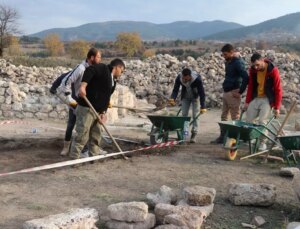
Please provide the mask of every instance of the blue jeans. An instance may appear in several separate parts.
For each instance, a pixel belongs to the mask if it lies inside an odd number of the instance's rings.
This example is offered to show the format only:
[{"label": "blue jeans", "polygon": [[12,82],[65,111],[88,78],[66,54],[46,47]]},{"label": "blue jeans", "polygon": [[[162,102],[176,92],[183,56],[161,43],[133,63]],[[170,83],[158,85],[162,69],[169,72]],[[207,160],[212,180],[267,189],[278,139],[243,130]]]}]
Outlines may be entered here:
[{"label": "blue jeans", "polygon": [[[181,107],[182,111],[182,116],[188,116],[190,105],[192,105],[192,122],[196,117],[198,113],[199,115],[200,109],[199,99],[182,99],[182,103]],[[198,120],[195,120],[192,125],[192,133],[196,134],[198,131]]]},{"label": "blue jeans", "polygon": [[70,110],[69,108],[69,114],[68,118],[67,127],[65,134],[65,141],[70,141],[72,136],[72,132],[75,126],[76,120],[76,116],[71,108]]}]

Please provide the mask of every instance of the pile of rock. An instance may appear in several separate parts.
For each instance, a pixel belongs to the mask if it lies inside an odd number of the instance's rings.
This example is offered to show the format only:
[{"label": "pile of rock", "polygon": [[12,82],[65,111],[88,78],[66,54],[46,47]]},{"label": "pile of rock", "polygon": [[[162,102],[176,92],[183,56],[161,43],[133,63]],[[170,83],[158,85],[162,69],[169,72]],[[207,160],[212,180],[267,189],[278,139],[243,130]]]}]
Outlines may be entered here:
[{"label": "pile of rock", "polygon": [[147,197],[150,206],[154,207],[154,211],[156,218],[158,226],[157,228],[163,229],[164,228],[187,228],[196,229],[200,228],[203,223],[213,210],[214,205],[213,203],[216,193],[215,189],[199,186],[192,186],[184,188],[181,194],[178,199],[174,191],[170,188],[166,186],[162,186],[159,191],[153,194],[148,192]]},{"label": "pile of rock", "polygon": [[197,186],[186,187],[182,193],[182,199],[177,199],[176,193],[170,188],[166,186],[162,186],[157,193],[147,193],[147,199],[150,207],[154,209],[154,214],[148,213],[148,205],[143,202],[139,202],[119,203],[108,206],[108,214],[109,218],[106,223],[106,228],[143,229],[149,229],[157,225],[155,228],[162,229],[173,228],[200,229],[207,216],[213,211],[213,203],[216,193],[215,189]]},{"label": "pile of rock", "polygon": [[[129,88],[136,97],[140,99],[145,99],[152,104],[156,104],[162,101],[171,94],[175,79],[179,72],[185,67],[189,67],[199,72],[203,80],[206,93],[206,104],[210,107],[220,107],[222,104],[222,83],[224,79],[225,71],[224,60],[219,51],[214,53],[208,53],[203,56],[196,59],[189,57],[185,61],[180,61],[175,57],[168,55],[157,55],[143,61],[139,60],[133,60],[126,62],[126,71],[120,81],[121,84]],[[0,105],[0,116],[8,117],[29,118],[31,117],[60,119],[65,117],[67,113],[65,106],[56,106],[61,103],[54,97],[49,95],[48,91],[51,84],[59,75],[70,70],[69,68],[59,67],[53,68],[47,67],[34,67],[16,66],[0,58]],[[292,99],[300,100],[300,80],[299,76],[300,68],[300,58],[287,53],[277,53],[272,50],[259,50],[262,55],[272,60],[279,69],[282,78],[283,94],[283,103],[285,106],[290,104]],[[241,56],[245,61],[247,69],[249,68],[250,56],[257,50],[249,48],[238,49]],[[131,92],[127,89],[123,95]],[[300,111],[300,104],[296,109]],[[128,104],[127,101],[122,104]]]},{"label": "pile of rock", "polygon": [[[181,195],[177,195],[170,187],[162,186],[156,193],[147,193],[147,198],[150,209],[154,209],[154,214],[149,212],[148,205],[144,202],[123,202],[109,205],[107,208],[107,214],[102,214],[99,219],[99,213],[94,209],[87,208],[85,209],[73,209],[65,213],[28,221],[23,224],[23,229],[40,228],[46,229],[49,228],[62,228],[95,229],[98,221],[105,224],[106,228],[113,229],[119,228],[126,229],[149,229],[153,228],[160,229],[200,229],[208,216],[212,213],[214,206],[214,201],[216,194],[216,189],[196,185],[185,187],[182,191]],[[235,205],[270,206],[275,203],[276,197],[276,187],[271,184],[257,184],[237,183],[228,185],[228,199]],[[267,222],[262,216],[254,216],[250,223],[241,222],[242,227],[253,228],[258,228]],[[299,172],[297,172],[295,177],[297,182],[293,181],[298,191],[299,183]],[[290,228],[297,228],[292,226],[300,224],[295,222],[287,227]]]},{"label": "pile of rock", "polygon": [[[222,103],[222,83],[224,79],[225,70],[224,60],[219,51],[215,53],[208,53],[203,56],[196,59],[189,57],[185,61],[180,61],[176,58],[169,55],[158,55],[147,59],[143,62],[139,60],[130,61],[126,64],[127,68],[125,75],[122,80],[122,84],[126,85],[135,92],[138,98],[147,98],[150,103],[154,103],[162,97],[161,95],[170,96],[175,79],[177,75],[183,67],[189,67],[199,72],[202,77],[207,97],[207,105],[211,107],[220,107]],[[287,53],[277,53],[272,50],[260,50],[260,53],[264,56],[272,60],[276,66],[278,66],[282,79],[282,83],[284,90],[283,103],[286,105],[290,103],[291,99],[300,99],[300,93],[297,89],[300,85],[300,80],[298,72],[300,71],[300,60],[298,56],[294,56]],[[246,67],[248,70],[251,56],[257,50],[249,48],[238,49],[241,56],[245,61]]]},{"label": "pile of rock", "polygon": [[21,66],[16,66],[9,62],[3,59],[0,59],[0,77],[7,82],[10,81],[20,85],[26,84],[33,85],[47,85],[52,84],[53,80],[55,79],[63,73],[72,70],[69,68],[67,68],[59,66],[54,68],[50,67],[38,67],[34,66],[32,67],[28,67],[20,65]]}]

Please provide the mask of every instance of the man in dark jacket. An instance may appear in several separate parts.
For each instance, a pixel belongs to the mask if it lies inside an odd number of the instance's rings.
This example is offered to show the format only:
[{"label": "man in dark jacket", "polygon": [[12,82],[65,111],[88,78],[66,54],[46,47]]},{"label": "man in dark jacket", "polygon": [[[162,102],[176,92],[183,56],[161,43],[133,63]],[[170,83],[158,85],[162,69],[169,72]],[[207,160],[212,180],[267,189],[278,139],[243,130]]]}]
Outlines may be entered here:
[{"label": "man in dark jacket", "polygon": [[[169,104],[171,105],[175,105],[175,101],[177,97],[181,85],[182,88],[181,95],[182,104],[182,108],[181,106],[183,116],[188,116],[190,105],[192,105],[192,115],[193,119],[195,119],[199,111],[199,96],[200,98],[200,102],[201,108],[200,113],[206,112],[205,105],[205,94],[202,81],[200,76],[198,73],[187,68],[186,68],[176,77],[175,83]],[[190,142],[195,144],[195,138],[197,134],[198,130],[198,122],[199,121],[195,120],[192,126],[191,137]]]},{"label": "man in dark jacket", "polygon": [[[249,84],[248,86],[245,104],[243,109],[247,110],[246,117],[246,122],[252,122],[258,117],[258,124],[265,125],[271,112],[271,108],[273,108],[275,117],[279,115],[280,108],[282,97],[282,90],[280,80],[280,76],[278,68],[274,64],[268,60],[263,58],[260,54],[254,53],[251,58],[251,63],[252,65],[249,71]],[[261,138],[261,143],[258,150],[265,150],[267,147],[265,143],[267,138]]]},{"label": "man in dark jacket", "polygon": [[[221,119],[223,121],[227,121],[230,113],[232,120],[237,120],[240,116],[240,112],[241,96],[246,89],[248,82],[248,75],[246,70],[244,64],[243,60],[238,56],[234,50],[233,46],[230,44],[225,44],[221,50],[222,54],[225,59],[225,79],[222,86],[224,91],[223,96],[223,101]],[[223,143],[223,139],[225,134],[221,131],[219,137],[210,143]]]},{"label": "man in dark jacket", "polygon": [[85,70],[80,87],[79,92],[78,105],[76,109],[76,132],[77,132],[74,143],[72,145],[72,150],[69,156],[74,159],[78,159],[85,144],[89,143],[89,153],[93,156],[100,154],[101,132],[101,127],[98,121],[98,117],[95,116],[83,98],[85,95],[99,115],[102,124],[106,122],[106,112],[109,106],[110,98],[115,88],[116,83],[116,79],[120,77],[125,69],[125,65],[123,61],[119,59],[114,59],[109,66],[101,63],[90,66]]}]

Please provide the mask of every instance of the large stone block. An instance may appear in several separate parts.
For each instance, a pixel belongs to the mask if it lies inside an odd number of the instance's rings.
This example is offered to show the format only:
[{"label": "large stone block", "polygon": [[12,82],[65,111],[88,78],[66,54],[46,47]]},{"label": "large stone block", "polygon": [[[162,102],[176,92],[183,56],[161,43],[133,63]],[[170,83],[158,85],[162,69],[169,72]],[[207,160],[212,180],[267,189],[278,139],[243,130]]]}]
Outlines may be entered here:
[{"label": "large stone block", "polygon": [[0,103],[4,103],[5,99],[5,97],[4,96],[0,96]]},{"label": "large stone block", "polygon": [[212,204],[214,200],[216,194],[216,190],[214,188],[210,188],[199,186],[191,186],[183,189],[183,197],[189,205],[194,206],[204,206]]},{"label": "large stone block", "polygon": [[53,111],[49,113],[49,117],[52,118],[57,119],[58,117],[58,113],[55,111]]},{"label": "large stone block", "polygon": [[[154,210],[157,221],[157,222],[161,224],[165,222],[165,217],[169,215],[179,215],[180,217],[187,218],[185,217],[190,218],[185,215],[190,215],[190,217],[197,215],[201,220],[201,225],[205,217],[204,212],[198,209],[193,209],[193,207],[191,206],[175,206],[173,205],[160,203],[156,205]],[[169,224],[174,224],[174,223],[168,221]],[[177,224],[175,224],[175,225],[179,226]]]},{"label": "large stone block", "polygon": [[172,214],[165,216],[164,221],[165,224],[171,224],[182,227],[187,227],[190,229],[200,229],[203,222],[202,218],[197,214],[191,210],[186,210],[188,211],[182,211],[175,213],[177,214]]},{"label": "large stone block", "polygon": [[[203,206],[190,206],[190,207],[193,211],[199,215],[200,215],[205,219],[212,213],[214,208],[214,204],[209,204],[211,205]],[[177,205],[180,206],[189,206],[185,200],[182,200],[178,201]]]},{"label": "large stone block", "polygon": [[10,118],[14,117],[14,112],[12,111],[7,111],[3,110],[2,113],[3,117]]},{"label": "large stone block", "polygon": [[141,222],[145,221],[148,214],[148,206],[146,203],[142,202],[120,202],[122,203],[113,204],[108,206],[108,212],[111,219],[120,221],[133,222]]},{"label": "large stone block", "polygon": [[299,168],[295,167],[283,167],[285,168],[281,168],[279,172],[279,174],[280,176],[293,177],[296,172],[300,172]]},{"label": "large stone block", "polygon": [[177,201],[177,197],[175,192],[170,188],[168,186],[162,185],[164,186],[161,186],[158,192],[154,193],[148,193],[147,195],[147,199],[150,205],[153,207],[157,204],[160,203],[172,204],[176,202]]},{"label": "large stone block", "polygon": [[49,104],[43,104],[42,106],[41,104],[40,111],[40,112],[45,113],[47,113],[53,110],[53,107]]},{"label": "large stone block", "polygon": [[44,120],[48,118],[48,114],[46,113],[37,112],[36,114],[35,112],[35,117],[36,117],[41,120]]},{"label": "large stone block", "polygon": [[5,88],[0,87],[0,96],[4,96],[5,92]]},{"label": "large stone block", "polygon": [[156,218],[159,223],[163,223],[164,219],[165,216],[168,215],[173,214],[177,212],[176,207],[176,206],[168,204],[160,203],[156,205],[154,210]]},{"label": "large stone block", "polygon": [[109,229],[115,229],[119,228],[126,229],[149,229],[154,227],[156,223],[155,215],[150,213],[149,213],[146,218],[145,221],[141,222],[139,222],[131,223],[114,220],[111,220],[106,223],[106,227]]},{"label": "large stone block", "polygon": [[12,110],[17,111],[21,111],[23,107],[22,108],[22,103],[17,102],[12,105]]},{"label": "large stone block", "polygon": [[300,222],[292,222],[288,224],[286,229],[299,229],[300,227]]},{"label": "large stone block", "polygon": [[44,218],[36,219],[28,221],[24,223],[22,228],[25,229],[76,229],[97,229],[96,225],[95,225],[99,218],[97,210],[88,208],[83,208],[85,209],[72,209],[65,213],[55,215],[51,215]]},{"label": "large stone block", "polygon": [[270,184],[254,184],[240,183],[238,184],[230,184],[229,187],[228,192],[229,200],[235,205],[245,205],[264,206],[268,206],[273,205],[276,199],[276,188],[274,185]]}]

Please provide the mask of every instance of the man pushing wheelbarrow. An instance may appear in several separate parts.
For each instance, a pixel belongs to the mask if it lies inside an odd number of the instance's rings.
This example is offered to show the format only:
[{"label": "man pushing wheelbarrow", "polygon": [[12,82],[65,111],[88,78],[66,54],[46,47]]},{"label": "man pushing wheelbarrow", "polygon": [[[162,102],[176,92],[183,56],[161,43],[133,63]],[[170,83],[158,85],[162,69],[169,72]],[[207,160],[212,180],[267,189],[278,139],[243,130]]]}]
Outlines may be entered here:
[{"label": "man pushing wheelbarrow", "polygon": [[[171,96],[169,100],[169,105],[174,106],[180,87],[182,87],[181,94],[181,104],[182,116],[188,116],[190,106],[192,106],[192,116],[193,120],[191,134],[190,143],[195,143],[196,142],[195,138],[198,132],[198,122],[197,118],[200,111],[200,114],[207,112],[205,105],[205,94],[201,77],[197,72],[192,70],[188,68],[184,68],[178,75],[176,78],[173,90]],[[202,107],[199,110],[199,104]],[[199,102],[200,99],[200,104]]]},{"label": "man pushing wheelbarrow", "polygon": [[[282,97],[282,90],[280,80],[280,76],[278,68],[274,64],[268,60],[263,58],[260,54],[254,53],[251,58],[251,67],[249,71],[249,80],[245,104],[243,110],[247,112],[246,115],[246,121],[252,123],[258,117],[258,124],[265,125],[272,109],[273,109],[275,118],[279,115],[280,108]],[[262,137],[261,142],[259,146],[259,150],[266,150],[267,148],[266,141],[268,140],[264,137]]]},{"label": "man pushing wheelbarrow", "polygon": [[[275,133],[268,127],[272,120],[278,116],[282,98],[282,90],[280,82],[280,77],[278,69],[269,60],[265,59],[258,53],[254,53],[251,58],[251,67],[249,71],[249,81],[245,104],[243,108],[243,112],[246,112],[246,122],[239,120],[229,122],[227,121],[219,122],[221,129],[225,134],[224,143],[225,148],[229,149],[226,153],[226,158],[230,160],[234,160],[237,154],[237,149],[239,146],[239,140],[249,141],[249,146],[250,154],[256,155],[256,151],[264,152],[268,150],[267,141],[269,140],[272,146],[273,145],[277,144],[276,137],[279,133]],[[267,120],[273,108],[274,115],[271,119]],[[253,150],[251,144],[251,140],[255,140],[255,145]],[[254,125],[255,119],[258,119],[258,123]],[[271,145],[269,149],[273,149]]]}]

